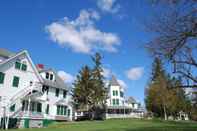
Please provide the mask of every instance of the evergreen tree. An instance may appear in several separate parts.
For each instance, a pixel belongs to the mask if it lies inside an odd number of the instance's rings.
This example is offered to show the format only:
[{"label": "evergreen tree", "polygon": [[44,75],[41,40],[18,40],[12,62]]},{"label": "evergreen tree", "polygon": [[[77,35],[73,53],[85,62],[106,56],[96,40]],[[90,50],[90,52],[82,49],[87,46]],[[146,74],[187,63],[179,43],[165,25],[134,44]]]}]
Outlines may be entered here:
[{"label": "evergreen tree", "polygon": [[94,61],[94,67],[92,71],[93,83],[93,94],[92,99],[94,104],[93,109],[93,115],[94,113],[93,117],[97,117],[98,119],[98,116],[103,115],[101,114],[105,112],[105,107],[107,96],[107,90],[105,86],[104,80],[103,71],[101,60],[102,58],[100,54],[98,53],[96,53],[92,58],[93,63]]},{"label": "evergreen tree", "polygon": [[73,93],[73,97],[76,108],[82,111],[86,111],[89,112],[89,117],[91,117],[91,119],[95,119],[102,115],[105,111],[105,106],[107,95],[107,91],[105,87],[104,80],[104,78],[102,74],[103,70],[102,68],[101,57],[99,53],[96,53],[92,58],[93,63],[94,61],[94,65],[93,69],[92,69],[87,66],[83,67],[82,69],[77,76],[77,78],[74,83]]},{"label": "evergreen tree", "polygon": [[78,110],[78,109],[82,111],[88,111],[90,108],[92,104],[90,99],[92,95],[91,93],[92,91],[92,89],[91,89],[93,85],[91,73],[91,69],[87,66],[84,66],[79,72],[73,85],[74,85],[74,87],[72,93],[75,106],[76,109]]},{"label": "evergreen tree", "polygon": [[149,86],[146,90],[146,97],[145,101],[146,105],[148,111],[150,111],[154,113],[154,115],[162,117],[166,118],[164,119],[166,120],[167,118],[167,106],[168,98],[167,93],[168,95],[168,91],[167,87],[168,87],[167,83],[167,79],[168,79],[164,70],[162,66],[162,63],[160,59],[159,58],[155,58],[153,65],[152,75],[151,80]]},{"label": "evergreen tree", "polygon": [[181,111],[188,113],[190,106],[190,102],[188,101],[184,91],[182,88],[174,88],[181,86],[181,79],[176,79],[175,77],[171,78],[172,77],[168,74],[166,75],[165,71],[162,66],[162,61],[157,58],[156,57],[153,64],[153,68],[151,80],[149,85],[145,92],[146,94],[145,102],[147,110],[151,112],[156,116],[165,118],[166,121],[168,117],[169,116],[173,116],[175,119]]}]

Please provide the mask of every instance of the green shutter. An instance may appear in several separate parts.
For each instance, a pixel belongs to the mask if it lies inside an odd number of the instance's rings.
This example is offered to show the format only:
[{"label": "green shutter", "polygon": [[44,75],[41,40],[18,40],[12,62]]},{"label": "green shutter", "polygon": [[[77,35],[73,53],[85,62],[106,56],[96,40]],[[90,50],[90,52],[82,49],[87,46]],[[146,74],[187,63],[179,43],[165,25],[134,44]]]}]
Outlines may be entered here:
[{"label": "green shutter", "polygon": [[119,105],[119,99],[116,99],[116,105]]},{"label": "green shutter", "polygon": [[60,106],[58,104],[57,109],[57,115],[61,114],[60,113]]},{"label": "green shutter", "polygon": [[25,71],[27,70],[27,65],[26,64],[22,64],[22,70]]},{"label": "green shutter", "polygon": [[70,109],[68,109],[67,114],[68,112],[68,116],[70,116]]},{"label": "green shutter", "polygon": [[67,92],[68,91],[63,91],[63,98],[66,98]]},{"label": "green shutter", "polygon": [[15,104],[10,107],[10,111],[13,112],[15,111]]},{"label": "green shutter", "polygon": [[120,92],[120,97],[123,97],[124,95],[124,94],[121,90]]},{"label": "green shutter", "polygon": [[66,117],[67,111],[67,107],[64,107],[64,114]]},{"label": "green shutter", "polygon": [[18,87],[19,83],[19,77],[15,76],[14,76],[12,85],[14,86],[12,87]]},{"label": "green shutter", "polygon": [[49,104],[47,104],[46,110],[46,114],[49,114]]},{"label": "green shutter", "polygon": [[4,73],[0,72],[0,84],[3,84],[4,83],[4,79],[5,75]]},{"label": "green shutter", "polygon": [[113,96],[115,96],[115,91],[113,91]]},{"label": "green shutter", "polygon": [[15,69],[19,69],[20,71],[21,63],[17,61],[15,63]]},{"label": "green shutter", "polygon": [[43,104],[39,103],[37,105],[37,112],[42,112],[42,105]]},{"label": "green shutter", "polygon": [[59,95],[59,89],[56,89],[56,93],[55,94],[57,98]]},{"label": "green shutter", "polygon": [[116,103],[115,99],[111,100],[113,101],[113,105],[117,104]]}]

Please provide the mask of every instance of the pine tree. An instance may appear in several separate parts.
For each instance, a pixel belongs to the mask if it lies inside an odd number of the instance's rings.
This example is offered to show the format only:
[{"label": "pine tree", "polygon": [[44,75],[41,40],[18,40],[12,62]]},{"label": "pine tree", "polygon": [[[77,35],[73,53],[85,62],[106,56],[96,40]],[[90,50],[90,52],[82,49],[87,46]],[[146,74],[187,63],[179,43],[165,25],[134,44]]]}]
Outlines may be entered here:
[{"label": "pine tree", "polygon": [[152,75],[151,80],[149,86],[146,90],[146,96],[145,101],[147,109],[152,112],[157,116],[163,116],[165,119],[166,121],[167,117],[167,95],[165,94],[168,94],[167,85],[167,78],[164,69],[163,69],[161,60],[159,58],[155,58],[153,65]]},{"label": "pine tree", "polygon": [[87,66],[84,66],[79,72],[73,85],[74,85],[74,87],[72,93],[75,106],[76,109],[83,111],[88,111],[91,107],[92,103],[91,103],[90,99],[92,96],[91,91],[92,93],[92,89],[91,89],[93,85],[91,73],[91,69]]},{"label": "pine tree", "polygon": [[92,119],[98,118],[98,116],[102,116],[105,111],[105,106],[107,95],[107,91],[105,87],[103,73],[102,65],[101,61],[101,57],[99,53],[96,53],[92,58],[93,63],[94,61],[94,65],[93,69],[92,69],[87,66],[83,67],[77,76],[77,78],[74,83],[73,94],[74,103],[76,106],[76,108],[82,111],[86,111],[89,112],[89,116]]},{"label": "pine tree", "polygon": [[92,58],[93,63],[94,61],[94,67],[92,71],[93,83],[93,88],[94,92],[92,97],[94,102],[93,111],[94,116],[92,117],[97,117],[97,119],[100,114],[101,116],[103,112],[104,114],[105,108],[105,107],[107,96],[107,89],[105,87],[103,72],[103,70],[101,60],[102,58],[100,54],[98,53],[96,53]]},{"label": "pine tree", "polygon": [[189,108],[190,108],[190,104],[185,95],[185,93],[183,89],[181,88],[174,88],[181,86],[181,79],[176,79],[175,77],[171,77],[168,73],[167,75],[162,65],[162,61],[157,58],[155,58],[153,65],[151,80],[145,93],[146,93],[145,96],[146,94],[145,102],[147,110],[153,113],[154,115],[160,117],[164,117],[166,121],[169,115],[174,117],[175,118],[178,116],[176,115],[182,111],[183,111],[186,113],[187,113]]}]

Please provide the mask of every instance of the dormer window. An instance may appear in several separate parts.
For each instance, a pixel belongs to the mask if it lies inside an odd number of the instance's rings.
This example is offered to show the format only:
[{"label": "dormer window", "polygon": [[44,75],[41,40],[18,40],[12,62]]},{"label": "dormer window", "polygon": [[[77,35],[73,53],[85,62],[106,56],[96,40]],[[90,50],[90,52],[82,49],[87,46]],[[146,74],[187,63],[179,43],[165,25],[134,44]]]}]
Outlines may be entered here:
[{"label": "dormer window", "polygon": [[50,74],[50,80],[53,80],[53,74]]},{"label": "dormer window", "polygon": [[46,79],[49,79],[49,73],[47,71],[46,75]]},{"label": "dormer window", "polygon": [[15,69],[19,69],[19,71],[21,67],[21,63],[18,61],[16,61],[15,64]]},{"label": "dormer window", "polygon": [[18,60],[15,62],[15,69],[22,70],[22,71],[26,71],[27,69],[27,65],[25,61],[22,63]]},{"label": "dormer window", "polygon": [[22,63],[22,65],[21,70],[26,71],[27,69],[27,65],[25,61]]}]

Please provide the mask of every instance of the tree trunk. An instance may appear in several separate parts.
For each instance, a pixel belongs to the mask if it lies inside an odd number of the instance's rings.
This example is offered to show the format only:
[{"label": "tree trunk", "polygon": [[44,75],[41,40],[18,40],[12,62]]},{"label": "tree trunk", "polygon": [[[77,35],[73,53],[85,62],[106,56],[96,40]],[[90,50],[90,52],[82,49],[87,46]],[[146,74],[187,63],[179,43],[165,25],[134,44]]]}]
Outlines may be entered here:
[{"label": "tree trunk", "polygon": [[164,104],[163,108],[164,114],[164,119],[167,120],[168,118],[167,117],[166,108]]}]

